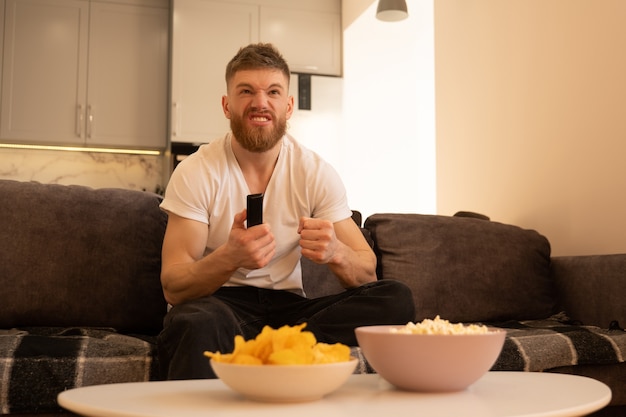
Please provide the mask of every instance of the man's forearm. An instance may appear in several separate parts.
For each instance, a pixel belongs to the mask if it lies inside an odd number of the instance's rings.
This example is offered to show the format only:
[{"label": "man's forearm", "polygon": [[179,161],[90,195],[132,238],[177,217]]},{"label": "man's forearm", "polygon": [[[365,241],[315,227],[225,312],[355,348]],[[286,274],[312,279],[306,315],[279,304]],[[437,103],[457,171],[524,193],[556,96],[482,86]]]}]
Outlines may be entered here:
[{"label": "man's forearm", "polygon": [[352,288],[357,287],[366,283],[376,281],[376,258],[373,252],[366,250],[355,251],[346,245],[341,244],[336,254],[331,260],[328,265],[332,272],[339,278],[341,285],[345,288]]},{"label": "man's forearm", "polygon": [[217,250],[197,261],[189,263],[175,264],[163,269],[161,273],[161,279],[165,297],[167,302],[172,305],[176,305],[189,300],[211,295],[221,287],[224,283],[228,281],[237,268],[232,263],[228,262],[228,257],[223,255],[219,247]]}]

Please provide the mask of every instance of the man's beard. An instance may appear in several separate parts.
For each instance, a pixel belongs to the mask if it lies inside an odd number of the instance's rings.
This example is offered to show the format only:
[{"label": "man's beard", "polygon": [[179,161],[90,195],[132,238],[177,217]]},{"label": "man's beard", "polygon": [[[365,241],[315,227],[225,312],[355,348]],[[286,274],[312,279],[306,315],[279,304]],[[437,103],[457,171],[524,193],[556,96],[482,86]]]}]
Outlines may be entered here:
[{"label": "man's beard", "polygon": [[287,124],[285,118],[278,118],[272,113],[272,119],[275,123],[270,130],[264,127],[246,127],[244,120],[245,116],[232,115],[230,121],[230,126],[234,136],[238,143],[245,149],[251,152],[261,153],[272,149],[281,139],[285,135]]}]

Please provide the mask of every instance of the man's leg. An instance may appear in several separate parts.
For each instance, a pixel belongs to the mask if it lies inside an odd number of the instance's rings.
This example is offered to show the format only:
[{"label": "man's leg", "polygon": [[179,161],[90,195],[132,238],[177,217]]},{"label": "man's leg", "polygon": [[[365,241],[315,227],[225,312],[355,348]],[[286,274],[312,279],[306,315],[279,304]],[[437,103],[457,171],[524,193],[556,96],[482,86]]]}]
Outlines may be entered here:
[{"label": "man's leg", "polygon": [[247,339],[254,337],[260,330],[264,320],[262,308],[258,302],[257,290],[252,288],[222,288],[212,296],[173,306],[164,319],[164,328],[158,338],[158,350],[160,369],[163,377],[169,379],[189,379],[216,378],[208,359],[204,355],[205,351],[229,353],[234,349],[234,335],[242,335]]},{"label": "man's leg", "polygon": [[[306,329],[311,331],[315,334],[318,341],[328,343],[342,343],[352,347],[357,345],[354,329],[359,326],[389,324],[405,324],[415,319],[415,308],[410,288],[401,282],[389,280],[380,280],[334,295],[299,302],[297,306],[285,306],[284,312],[291,322],[307,322]],[[295,310],[290,313],[289,309]]]}]

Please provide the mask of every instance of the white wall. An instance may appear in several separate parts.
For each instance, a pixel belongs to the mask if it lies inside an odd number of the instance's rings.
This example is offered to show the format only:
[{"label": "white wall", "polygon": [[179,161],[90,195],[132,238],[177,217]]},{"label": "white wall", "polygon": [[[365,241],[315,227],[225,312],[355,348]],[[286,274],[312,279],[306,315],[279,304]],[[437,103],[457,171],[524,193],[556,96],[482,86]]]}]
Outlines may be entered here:
[{"label": "white wall", "polygon": [[288,123],[288,130],[297,140],[321,155],[336,168],[340,167],[343,158],[339,146],[343,122],[343,77],[312,76],[311,83],[312,92],[311,99],[311,110],[298,110],[298,81],[296,75],[292,75],[290,89],[296,103],[294,112]]},{"label": "white wall", "polygon": [[[351,207],[362,212],[364,218],[374,213],[385,212],[435,213],[436,207],[435,153],[433,4],[431,0],[409,3],[410,15],[407,20],[392,23],[375,20],[376,0],[342,0],[343,38],[343,77],[312,77],[312,111],[296,110],[289,124],[289,132],[304,144],[319,153],[338,170],[346,186]],[[292,94],[297,98],[297,79],[292,77]]]},{"label": "white wall", "polygon": [[446,215],[462,209],[484,212],[494,220],[537,230],[549,238],[555,255],[567,255],[626,252],[626,223],[623,219],[626,208],[626,75],[626,2],[622,0],[447,0],[435,2],[436,60],[438,212]]},{"label": "white wall", "polygon": [[434,213],[436,208],[434,89],[434,51],[433,0],[408,1],[409,18],[399,22],[382,22],[375,19],[377,0],[343,0],[342,5],[344,70],[343,121],[341,141],[343,160],[339,168],[348,189],[351,206],[361,211],[365,217],[376,212],[401,212]]}]

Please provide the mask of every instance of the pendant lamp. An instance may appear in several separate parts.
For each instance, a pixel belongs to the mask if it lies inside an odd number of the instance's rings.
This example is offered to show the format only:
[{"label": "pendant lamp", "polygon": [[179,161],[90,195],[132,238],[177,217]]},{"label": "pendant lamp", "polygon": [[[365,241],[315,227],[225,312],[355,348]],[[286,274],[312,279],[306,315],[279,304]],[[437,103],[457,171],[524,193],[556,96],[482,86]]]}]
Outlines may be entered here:
[{"label": "pendant lamp", "polygon": [[399,21],[404,19],[408,17],[407,5],[405,0],[379,0],[376,15],[377,19],[390,22]]}]

